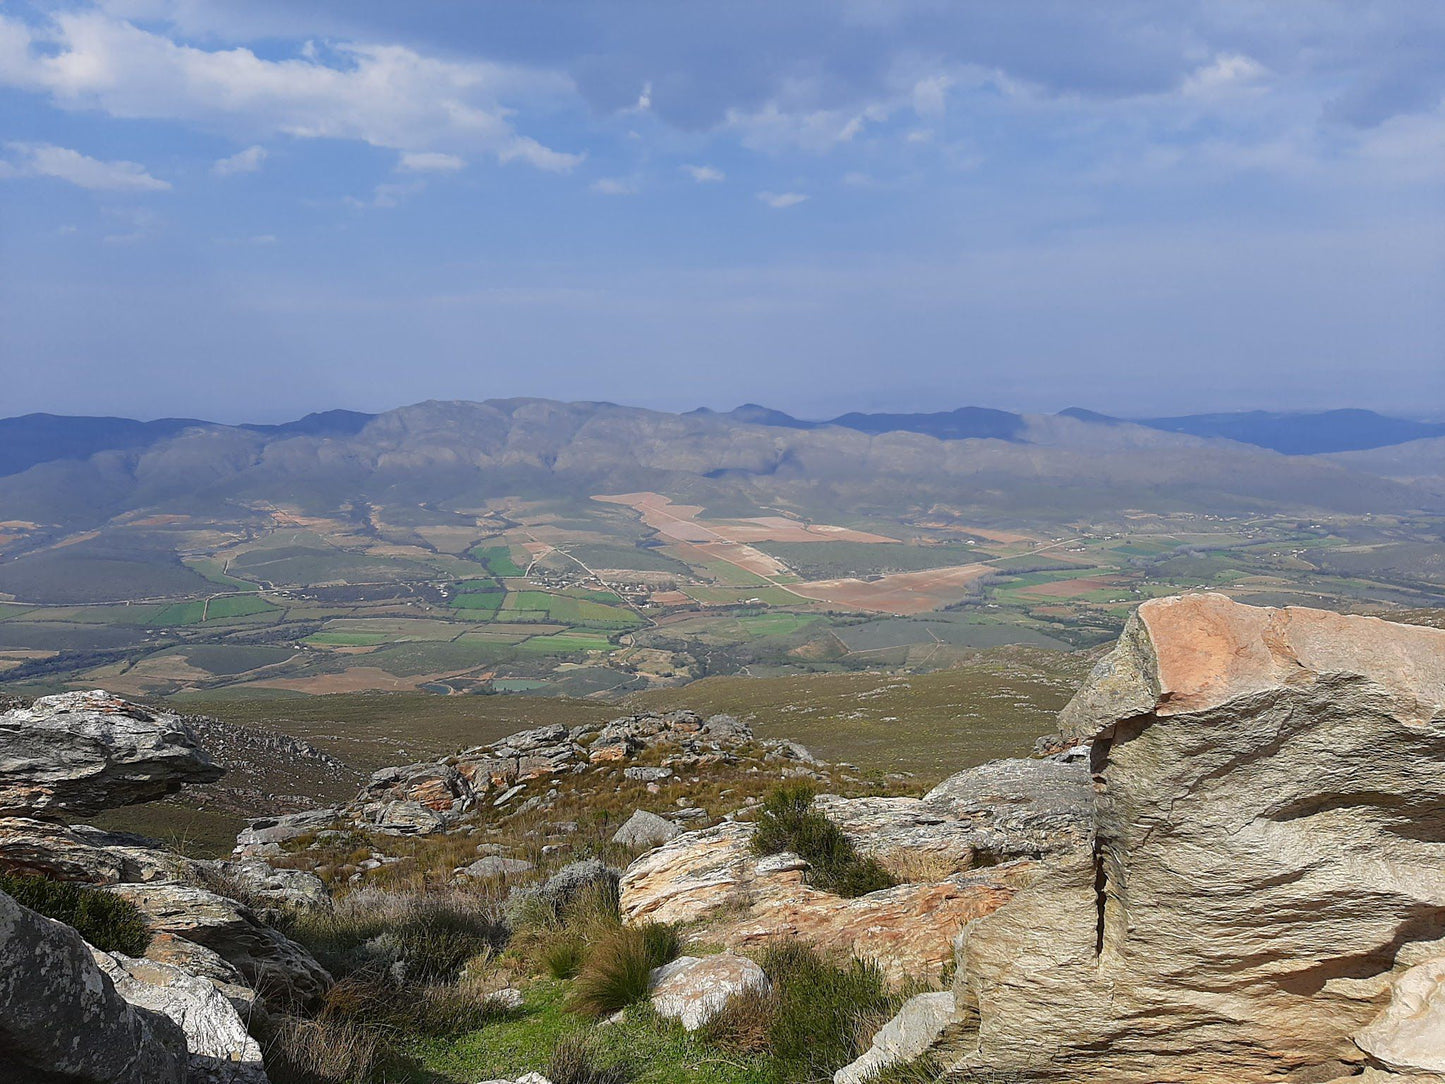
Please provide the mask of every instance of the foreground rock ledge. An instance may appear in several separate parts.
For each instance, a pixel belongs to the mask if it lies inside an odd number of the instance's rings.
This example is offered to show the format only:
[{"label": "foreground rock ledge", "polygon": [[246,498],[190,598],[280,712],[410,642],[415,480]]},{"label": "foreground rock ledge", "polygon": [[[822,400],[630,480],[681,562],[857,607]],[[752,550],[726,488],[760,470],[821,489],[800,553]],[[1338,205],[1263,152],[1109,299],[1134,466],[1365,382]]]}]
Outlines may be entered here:
[{"label": "foreground rock ledge", "polygon": [[[1395,980],[1414,966],[1445,955],[1445,631],[1298,608],[1254,608],[1211,593],[1146,602],[1060,718],[1067,734],[1092,741],[1091,765],[1098,791],[1095,846],[1046,861],[1008,905],[966,927],[957,942],[956,1026],[948,1047],[964,1052],[955,1067],[985,1078],[1130,1084],[1319,1081],[1358,1073],[1368,1059],[1353,1037],[1386,1009]],[[1411,1064],[1431,1064],[1416,1043]]]}]

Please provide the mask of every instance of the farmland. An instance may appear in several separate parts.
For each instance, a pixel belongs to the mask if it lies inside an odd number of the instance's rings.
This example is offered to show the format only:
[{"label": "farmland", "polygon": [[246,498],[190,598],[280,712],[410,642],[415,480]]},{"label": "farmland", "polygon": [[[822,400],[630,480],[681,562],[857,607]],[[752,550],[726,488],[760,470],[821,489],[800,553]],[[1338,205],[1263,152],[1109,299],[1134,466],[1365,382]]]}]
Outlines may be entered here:
[{"label": "farmland", "polygon": [[527,499],[508,496],[445,509],[406,503],[350,505],[335,513],[272,503],[232,504],[229,513],[137,516],[36,546],[29,527],[8,537],[0,562],[0,667],[8,687],[24,693],[101,684],[132,695],[262,696],[407,691],[450,695],[492,693],[614,698],[651,695],[696,681],[739,675],[765,680],[882,672],[923,674],[969,665],[982,654],[1010,648],[1068,654],[1106,643],[1141,599],[1182,590],[1226,588],[1245,601],[1322,603],[1344,610],[1437,606],[1445,590],[1433,520],[1375,516],[1305,522],[1267,513],[1233,515],[1116,513],[1065,522],[989,521],[938,504],[911,512],[752,504],[736,499],[711,507],[659,492],[639,491]]}]

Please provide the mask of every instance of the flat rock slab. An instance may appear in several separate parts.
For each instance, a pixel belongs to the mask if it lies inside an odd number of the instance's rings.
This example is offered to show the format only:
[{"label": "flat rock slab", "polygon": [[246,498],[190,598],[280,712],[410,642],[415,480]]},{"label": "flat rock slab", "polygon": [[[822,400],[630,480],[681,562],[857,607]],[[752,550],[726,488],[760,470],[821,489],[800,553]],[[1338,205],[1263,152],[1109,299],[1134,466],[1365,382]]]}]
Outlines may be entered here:
[{"label": "flat rock slab", "polygon": [[651,1005],[662,1018],[680,1022],[686,1030],[695,1031],[716,1017],[734,997],[751,990],[765,991],[771,986],[762,968],[752,960],[728,952],[700,958],[683,956],[653,971]]},{"label": "flat rock slab", "polygon": [[194,734],[178,714],[151,710],[98,690],[41,697],[32,706],[0,713],[0,815],[45,816],[98,813],[102,810],[165,797],[188,783],[210,783],[225,773],[199,746]]}]

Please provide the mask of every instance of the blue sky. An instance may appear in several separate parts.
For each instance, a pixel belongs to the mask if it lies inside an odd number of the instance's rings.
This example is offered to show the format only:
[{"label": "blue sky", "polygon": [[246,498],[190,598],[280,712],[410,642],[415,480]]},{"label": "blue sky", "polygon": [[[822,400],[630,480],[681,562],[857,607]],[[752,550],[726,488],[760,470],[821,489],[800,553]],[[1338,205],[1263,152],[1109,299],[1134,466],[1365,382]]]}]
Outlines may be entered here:
[{"label": "blue sky", "polygon": [[971,403],[1037,411],[1076,405],[1125,414],[1357,405],[1419,415],[1445,414],[1445,4],[1415,2],[971,3],[961,0],[689,3],[118,0],[72,4],[0,1],[0,415],[36,410],[269,421],[336,406],[376,410],[422,399],[538,395],[682,409],[757,401],[812,417],[856,409],[941,409]]}]

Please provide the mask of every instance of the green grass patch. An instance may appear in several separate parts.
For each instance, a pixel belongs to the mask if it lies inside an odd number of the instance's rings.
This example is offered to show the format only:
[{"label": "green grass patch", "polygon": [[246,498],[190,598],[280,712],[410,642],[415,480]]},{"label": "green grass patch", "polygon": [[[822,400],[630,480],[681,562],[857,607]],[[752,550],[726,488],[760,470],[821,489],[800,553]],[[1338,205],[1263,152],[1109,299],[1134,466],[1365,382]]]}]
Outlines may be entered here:
[{"label": "green grass patch", "polygon": [[525,620],[516,615],[526,613],[541,614],[559,623],[589,628],[625,630],[639,626],[642,622],[636,614],[625,608],[570,596],[538,591],[521,591],[507,594],[502,610],[510,620]]},{"label": "green grass patch", "polygon": [[389,642],[393,637],[380,633],[349,632],[339,631],[322,631],[306,637],[302,642],[315,646],[375,646]]},{"label": "green grass patch", "polygon": [[260,589],[257,584],[231,576],[226,572],[223,562],[212,558],[183,558],[183,562],[211,582],[238,591],[256,591]]},{"label": "green grass patch", "polygon": [[280,608],[262,598],[247,596],[230,596],[210,600],[205,612],[205,621],[217,621],[269,612]]},{"label": "green grass patch", "polygon": [[522,577],[525,573],[525,567],[517,564],[512,547],[504,545],[489,545],[487,546],[477,546],[468,551],[468,556],[482,564],[493,574],[500,577]]}]

